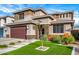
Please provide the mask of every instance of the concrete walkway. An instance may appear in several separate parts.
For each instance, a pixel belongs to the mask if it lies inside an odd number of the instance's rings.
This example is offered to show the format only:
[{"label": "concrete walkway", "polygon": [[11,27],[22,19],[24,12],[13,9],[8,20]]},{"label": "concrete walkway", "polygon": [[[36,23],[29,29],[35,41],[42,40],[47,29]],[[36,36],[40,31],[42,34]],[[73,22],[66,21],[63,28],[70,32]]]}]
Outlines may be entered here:
[{"label": "concrete walkway", "polygon": [[21,40],[22,42],[18,44],[11,46],[7,47],[9,48],[0,49],[0,54],[5,53],[10,51],[15,50],[24,46],[34,42],[38,40],[33,39],[29,40],[17,39],[11,40],[13,39],[4,39],[2,40],[1,38],[0,43],[1,44],[7,44],[11,42],[15,42]]}]

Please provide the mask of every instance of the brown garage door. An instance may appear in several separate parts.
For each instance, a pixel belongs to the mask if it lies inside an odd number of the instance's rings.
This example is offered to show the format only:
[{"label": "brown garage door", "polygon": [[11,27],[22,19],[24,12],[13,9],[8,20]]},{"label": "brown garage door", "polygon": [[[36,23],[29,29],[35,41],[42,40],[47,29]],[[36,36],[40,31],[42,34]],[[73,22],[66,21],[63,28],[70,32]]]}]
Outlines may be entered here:
[{"label": "brown garage door", "polygon": [[11,30],[11,37],[13,38],[17,38],[26,39],[26,27],[12,27]]}]

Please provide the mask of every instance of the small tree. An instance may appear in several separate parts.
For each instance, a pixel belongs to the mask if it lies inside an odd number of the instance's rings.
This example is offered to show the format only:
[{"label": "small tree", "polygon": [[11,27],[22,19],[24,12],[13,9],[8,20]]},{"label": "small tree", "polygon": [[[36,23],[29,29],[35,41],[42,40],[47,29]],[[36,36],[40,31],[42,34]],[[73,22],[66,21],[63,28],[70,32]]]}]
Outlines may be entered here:
[{"label": "small tree", "polygon": [[43,41],[48,41],[48,39],[47,35],[43,35],[40,39],[41,41],[41,45],[43,49],[44,45]]}]

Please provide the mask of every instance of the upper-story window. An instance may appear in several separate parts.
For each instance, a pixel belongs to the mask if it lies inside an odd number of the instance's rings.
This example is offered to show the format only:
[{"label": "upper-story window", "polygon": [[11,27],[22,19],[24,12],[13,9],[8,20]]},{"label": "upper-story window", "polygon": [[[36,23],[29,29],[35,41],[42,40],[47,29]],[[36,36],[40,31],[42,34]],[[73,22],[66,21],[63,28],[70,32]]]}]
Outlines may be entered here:
[{"label": "upper-story window", "polygon": [[60,14],[60,18],[64,18],[66,16],[64,14]]},{"label": "upper-story window", "polygon": [[60,19],[62,16],[63,15],[60,15]]},{"label": "upper-story window", "polygon": [[19,14],[19,19],[24,19],[24,13],[20,13],[22,14]]}]

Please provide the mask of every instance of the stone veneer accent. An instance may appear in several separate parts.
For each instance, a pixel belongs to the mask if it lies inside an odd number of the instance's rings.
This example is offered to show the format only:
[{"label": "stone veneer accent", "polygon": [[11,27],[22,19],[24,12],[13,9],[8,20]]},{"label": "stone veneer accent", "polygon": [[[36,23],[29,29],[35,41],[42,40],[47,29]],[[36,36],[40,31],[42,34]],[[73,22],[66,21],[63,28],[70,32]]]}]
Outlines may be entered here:
[{"label": "stone veneer accent", "polygon": [[27,39],[36,39],[36,35],[27,35]]}]

